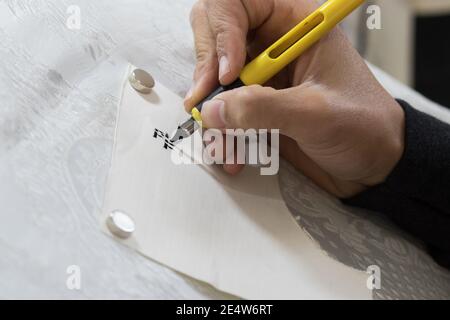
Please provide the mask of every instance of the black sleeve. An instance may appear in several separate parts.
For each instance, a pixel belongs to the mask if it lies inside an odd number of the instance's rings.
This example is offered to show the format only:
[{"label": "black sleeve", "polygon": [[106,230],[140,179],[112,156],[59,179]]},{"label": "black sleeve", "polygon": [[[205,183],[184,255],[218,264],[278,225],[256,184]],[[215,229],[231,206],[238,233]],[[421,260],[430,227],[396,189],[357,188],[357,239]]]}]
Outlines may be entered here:
[{"label": "black sleeve", "polygon": [[450,268],[450,125],[414,109],[403,101],[398,101],[405,112],[406,120],[405,153],[394,170],[383,184],[374,187],[352,198],[343,200],[345,204],[384,213],[402,228],[425,242],[429,249],[431,255],[443,266]]}]

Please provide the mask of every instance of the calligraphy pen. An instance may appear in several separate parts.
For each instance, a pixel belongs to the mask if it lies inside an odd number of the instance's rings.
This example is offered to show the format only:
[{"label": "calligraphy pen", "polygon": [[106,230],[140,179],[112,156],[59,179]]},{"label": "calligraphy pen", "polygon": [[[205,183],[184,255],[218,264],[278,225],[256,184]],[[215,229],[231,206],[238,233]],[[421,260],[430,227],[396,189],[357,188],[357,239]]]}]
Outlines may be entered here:
[{"label": "calligraphy pen", "polygon": [[246,65],[240,74],[238,79],[229,85],[221,86],[217,88],[196,106],[191,112],[191,118],[179,126],[175,134],[171,140],[173,143],[191,136],[197,130],[201,127],[201,113],[203,104],[223,92],[243,86],[256,85],[254,84],[263,85],[269,80],[297,58],[330,31],[347,16],[362,4],[365,0],[329,0],[277,41],[252,61]]}]

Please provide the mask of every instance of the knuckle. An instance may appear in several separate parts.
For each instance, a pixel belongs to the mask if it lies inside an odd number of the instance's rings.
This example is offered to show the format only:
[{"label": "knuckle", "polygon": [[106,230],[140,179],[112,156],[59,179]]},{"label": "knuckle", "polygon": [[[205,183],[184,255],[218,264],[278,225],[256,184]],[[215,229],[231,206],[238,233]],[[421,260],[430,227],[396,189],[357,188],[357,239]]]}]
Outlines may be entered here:
[{"label": "knuckle", "polygon": [[214,21],[214,28],[217,35],[217,36],[221,36],[226,37],[232,28],[233,26],[229,24],[228,17],[226,17],[218,15]]},{"label": "knuckle", "polygon": [[210,61],[214,58],[215,58],[215,53],[210,50],[207,49],[207,46],[198,46],[197,50],[196,51],[196,58],[199,67],[206,67]]},{"label": "knuckle", "polygon": [[258,106],[254,98],[260,90],[260,86],[254,85],[239,89],[236,97],[239,102],[237,107],[234,110],[235,118],[237,123],[244,128],[248,128],[252,120],[256,118],[255,116],[258,111]]},{"label": "knuckle", "polygon": [[216,38],[216,45],[219,55],[221,55],[224,53],[226,46],[227,48],[227,44],[229,37],[229,31],[225,30],[218,32]]},{"label": "knuckle", "polygon": [[222,53],[227,48],[233,43],[239,42],[242,37],[242,31],[236,26],[223,21],[218,24],[215,28],[216,36],[216,44],[218,52]]},{"label": "knuckle", "polygon": [[260,85],[254,84],[253,85],[247,86],[245,92],[246,90],[246,98],[250,98],[254,97],[263,93],[265,89]]},{"label": "knuckle", "polygon": [[245,107],[241,106],[240,108],[236,108],[233,113],[233,121],[236,125],[237,129],[243,129],[247,127],[249,120],[249,114]]},{"label": "knuckle", "polygon": [[244,87],[239,89],[239,91],[238,95],[241,102],[246,105],[250,104],[252,96],[256,93],[255,92],[257,89],[255,85],[251,85],[251,86]]},{"label": "knuckle", "polygon": [[206,48],[203,48],[196,50],[196,66],[195,71],[198,72],[206,72],[210,71],[216,67],[217,61],[217,55],[215,51],[213,50],[209,50]]},{"label": "knuckle", "polygon": [[213,63],[211,59],[207,60],[201,61],[199,61],[196,66],[195,68],[194,75],[194,79],[196,80],[200,79],[203,75],[208,74],[214,71],[213,67]]},{"label": "knuckle", "polygon": [[204,14],[206,11],[206,7],[204,1],[205,0],[198,0],[193,6],[190,13],[190,21],[191,25],[194,25],[196,20],[198,19],[200,15]]},{"label": "knuckle", "polygon": [[266,92],[264,88],[262,86],[258,85],[253,85],[243,88],[243,89],[241,93],[240,98],[243,104],[245,104],[246,108],[250,111],[257,111],[258,107],[258,103],[261,99],[256,97],[264,97],[266,96]]}]

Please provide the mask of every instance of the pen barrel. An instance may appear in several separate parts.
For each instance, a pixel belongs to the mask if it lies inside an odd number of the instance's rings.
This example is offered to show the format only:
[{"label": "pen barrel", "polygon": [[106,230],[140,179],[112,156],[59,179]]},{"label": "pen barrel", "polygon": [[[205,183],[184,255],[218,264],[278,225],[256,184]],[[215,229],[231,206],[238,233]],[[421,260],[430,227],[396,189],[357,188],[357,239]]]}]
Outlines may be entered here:
[{"label": "pen barrel", "polygon": [[362,4],[365,0],[329,0],[310,15],[251,62],[245,66],[240,75],[240,78],[245,85],[249,85],[256,84],[263,85],[302,54],[331,30],[347,16]]},{"label": "pen barrel", "polygon": [[222,85],[218,87],[204,99],[198,104],[197,104],[195,108],[195,112],[201,112],[202,110],[203,104],[210,100],[211,100],[218,95],[224,92],[238,88],[244,86],[244,83],[240,80],[242,79],[238,79],[229,85],[222,86]]},{"label": "pen barrel", "polygon": [[365,2],[365,0],[329,0],[323,4],[319,9],[324,15],[326,21],[331,25],[331,29],[339,23],[350,14]]}]

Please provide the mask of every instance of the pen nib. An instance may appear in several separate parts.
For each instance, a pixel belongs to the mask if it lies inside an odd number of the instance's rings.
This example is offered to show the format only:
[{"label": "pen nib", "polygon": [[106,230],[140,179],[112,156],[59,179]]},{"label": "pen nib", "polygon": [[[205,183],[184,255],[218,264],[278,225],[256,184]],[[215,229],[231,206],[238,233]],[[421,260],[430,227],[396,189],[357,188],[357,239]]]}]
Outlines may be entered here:
[{"label": "pen nib", "polygon": [[179,126],[176,132],[172,138],[171,139],[171,143],[175,143],[183,139],[190,137],[195,131],[195,127],[196,121],[192,118],[186,121],[186,122]]}]

